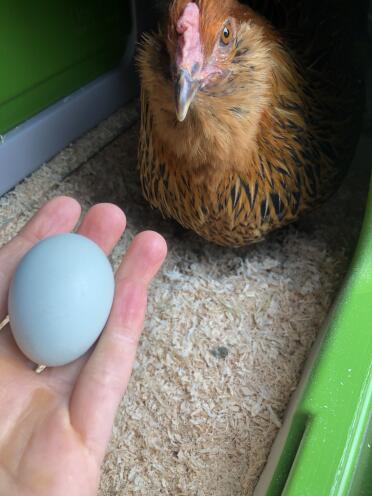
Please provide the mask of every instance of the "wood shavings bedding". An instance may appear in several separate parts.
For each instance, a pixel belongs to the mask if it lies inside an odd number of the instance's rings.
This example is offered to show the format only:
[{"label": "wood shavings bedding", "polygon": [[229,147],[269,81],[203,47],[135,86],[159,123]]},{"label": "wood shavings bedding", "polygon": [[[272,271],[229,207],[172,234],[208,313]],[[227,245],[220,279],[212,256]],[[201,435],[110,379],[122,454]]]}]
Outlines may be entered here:
[{"label": "wood shavings bedding", "polygon": [[97,201],[113,201],[125,209],[128,220],[127,232],[112,256],[113,265],[118,265],[120,255],[134,235],[142,229],[155,229],[166,237],[169,247],[169,255],[163,270],[150,289],[148,315],[132,379],[117,416],[112,438],[102,471],[100,496],[139,495],[220,496],[251,495],[258,476],[264,465],[273,440],[281,424],[286,405],[298,381],[304,361],[345,273],[360,226],[367,186],[367,171],[358,166],[335,198],[302,222],[273,235],[265,242],[243,249],[234,250],[214,246],[181,229],[173,222],[164,220],[144,202],[140,193],[136,170],[137,110],[135,104],[130,104],[58,155],[15,189],[0,199],[0,239],[2,244],[17,232],[34,211],[48,197],[63,193],[76,197],[86,209]]}]

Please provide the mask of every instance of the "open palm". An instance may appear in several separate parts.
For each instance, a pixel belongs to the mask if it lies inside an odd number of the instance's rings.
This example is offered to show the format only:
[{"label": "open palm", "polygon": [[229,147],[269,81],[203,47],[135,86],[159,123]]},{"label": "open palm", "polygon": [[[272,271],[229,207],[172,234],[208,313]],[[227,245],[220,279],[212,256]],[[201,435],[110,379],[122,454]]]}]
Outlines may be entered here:
[{"label": "open palm", "polygon": [[[112,310],[105,329],[93,351],[71,364],[45,370],[40,376],[34,372],[35,365],[28,361],[17,348],[7,326],[0,332],[0,495],[33,496],[93,496],[97,491],[101,465],[109,439],[116,410],[128,383],[144,318],[148,285],[158,270],[166,254],[166,246],[162,237],[153,232],[143,232],[133,240],[116,274],[116,291]],[[80,205],[71,198],[59,197],[48,202],[15,238],[0,250],[0,321],[7,315],[7,296],[10,280],[20,258],[39,240],[53,234],[72,230],[80,217]],[[119,208],[109,204],[100,204],[91,208],[82,221],[78,232],[96,241],[107,254],[113,249],[125,228],[125,216]]]}]

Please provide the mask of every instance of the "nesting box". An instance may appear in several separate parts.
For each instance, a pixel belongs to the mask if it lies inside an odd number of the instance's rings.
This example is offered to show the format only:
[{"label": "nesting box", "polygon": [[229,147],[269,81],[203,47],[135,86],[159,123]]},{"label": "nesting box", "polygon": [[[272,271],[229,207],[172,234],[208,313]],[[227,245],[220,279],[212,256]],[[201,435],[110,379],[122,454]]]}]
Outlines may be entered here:
[{"label": "nesting box", "polygon": [[[145,1],[115,0],[69,0],[50,2],[43,0],[1,0],[0,8],[0,194],[7,190],[72,140],[97,123],[134,95],[138,88],[133,67],[133,52],[143,13],[151,8]],[[372,273],[372,187],[359,245],[348,278],[313,351],[299,388],[293,399],[283,426],[256,491],[257,496],[302,495],[367,496],[372,494],[371,456],[372,450],[372,341],[371,337]],[[354,3],[360,14],[355,31],[362,32],[362,25],[366,25],[368,0]],[[368,62],[372,63],[372,48]]]}]

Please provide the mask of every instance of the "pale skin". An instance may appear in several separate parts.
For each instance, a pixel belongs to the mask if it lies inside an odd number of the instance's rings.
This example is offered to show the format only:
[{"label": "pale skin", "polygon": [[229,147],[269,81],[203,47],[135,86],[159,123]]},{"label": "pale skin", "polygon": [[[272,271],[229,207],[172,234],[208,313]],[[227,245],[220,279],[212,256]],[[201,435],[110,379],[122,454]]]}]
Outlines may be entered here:
[{"label": "pale skin", "polygon": [[[156,233],[148,231],[140,234],[133,240],[116,274],[116,293],[111,313],[104,331],[94,349],[70,365],[47,369],[39,375],[35,373],[33,364],[24,357],[15,344],[8,325],[0,333],[0,494],[20,496],[96,496],[100,475],[100,468],[110,436],[117,407],[127,387],[145,315],[148,286],[160,267],[166,255],[166,245],[164,239]],[[44,205],[18,235],[0,250],[0,322],[7,316],[7,296],[10,280],[19,260],[37,241],[50,235],[73,230],[80,217],[80,205],[69,197],[58,197]],[[119,208],[111,204],[98,204],[89,210],[82,221],[78,232],[96,241],[108,255],[125,230],[125,216]]]}]

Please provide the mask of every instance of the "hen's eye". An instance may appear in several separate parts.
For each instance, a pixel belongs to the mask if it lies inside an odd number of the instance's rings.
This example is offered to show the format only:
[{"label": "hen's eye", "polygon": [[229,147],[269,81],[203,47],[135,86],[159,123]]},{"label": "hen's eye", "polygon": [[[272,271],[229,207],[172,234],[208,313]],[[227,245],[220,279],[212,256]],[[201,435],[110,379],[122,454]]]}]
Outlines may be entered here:
[{"label": "hen's eye", "polygon": [[222,44],[227,45],[229,44],[232,38],[232,31],[231,24],[229,23],[227,23],[224,27],[222,31],[220,39],[222,43]]}]

